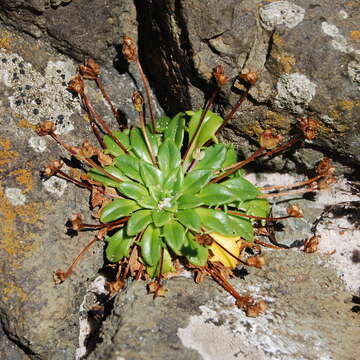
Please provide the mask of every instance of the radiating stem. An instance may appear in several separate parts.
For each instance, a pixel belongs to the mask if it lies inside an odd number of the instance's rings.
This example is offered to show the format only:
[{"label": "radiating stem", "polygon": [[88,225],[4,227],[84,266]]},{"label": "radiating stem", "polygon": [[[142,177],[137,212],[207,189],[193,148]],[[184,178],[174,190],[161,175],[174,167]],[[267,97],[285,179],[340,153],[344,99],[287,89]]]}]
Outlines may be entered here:
[{"label": "radiating stem", "polygon": [[285,190],[283,189],[292,189],[292,188],[304,186],[312,183],[318,180],[324,176],[325,175],[319,175],[307,180],[298,182],[293,184],[285,185],[280,185],[264,187],[261,188],[262,191]]},{"label": "radiating stem", "polygon": [[117,119],[117,111],[108,94],[105,89],[104,85],[102,81],[99,77],[96,77],[95,81],[104,98],[109,105],[114,115],[115,119]]},{"label": "radiating stem", "polygon": [[123,218],[109,223],[99,224],[90,224],[82,223],[81,226],[82,227],[78,230],[85,229],[99,229],[109,227],[113,227],[124,223],[128,221],[130,217],[125,217]]},{"label": "radiating stem", "polygon": [[144,86],[147,99],[147,104],[148,106],[151,123],[151,125],[153,133],[157,133],[156,128],[155,119],[152,106],[152,97],[151,95],[149,86],[144,73],[140,62],[138,58],[136,60],[136,64],[140,75]]},{"label": "radiating stem", "polygon": [[227,213],[231,215],[235,215],[240,216],[257,220],[261,220],[274,221],[284,220],[293,217],[288,215],[287,216],[277,217],[262,217],[250,215],[247,215],[247,214],[234,211],[227,211]]},{"label": "radiating stem", "polygon": [[148,135],[146,131],[145,124],[144,115],[143,111],[140,111],[139,113],[140,127],[145,140],[146,145],[152,161],[155,166],[156,166],[157,162],[154,154],[153,151],[151,144],[149,140]]},{"label": "radiating stem", "polygon": [[256,198],[260,199],[269,198],[273,198],[291,195],[300,194],[311,192],[315,192],[318,190],[310,188],[305,188],[307,189],[300,189],[287,192],[280,193],[276,193],[264,194],[257,196]]},{"label": "radiating stem", "polygon": [[275,245],[269,244],[257,239],[254,239],[254,243],[257,244],[276,250],[284,250],[287,248],[280,247]]},{"label": "radiating stem", "polygon": [[74,178],[70,176],[64,172],[60,170],[55,175],[61,178],[63,178],[81,187],[86,188],[90,190],[92,190],[92,186],[90,185],[77,180]]},{"label": "radiating stem", "polygon": [[114,176],[105,170],[99,165],[91,159],[90,158],[86,158],[85,161],[90,165],[95,168],[100,172],[106,176],[110,178],[115,181],[120,182],[122,182],[122,180],[117,177]]}]

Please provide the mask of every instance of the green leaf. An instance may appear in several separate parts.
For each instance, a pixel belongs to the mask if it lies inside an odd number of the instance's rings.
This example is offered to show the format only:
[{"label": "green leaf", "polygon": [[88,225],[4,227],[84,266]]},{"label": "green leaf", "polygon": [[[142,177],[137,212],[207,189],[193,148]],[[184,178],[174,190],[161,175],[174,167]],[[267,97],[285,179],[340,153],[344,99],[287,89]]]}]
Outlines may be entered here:
[{"label": "green leaf", "polygon": [[176,213],[176,217],[180,223],[184,225],[187,228],[195,231],[198,232],[201,230],[201,220],[198,214],[197,213],[194,209],[188,209],[184,210],[181,210]]},{"label": "green leaf", "polygon": [[[103,167],[103,168],[105,171],[119,179],[119,182],[128,180],[128,177],[123,174],[118,168],[112,165],[110,165],[108,166]],[[99,174],[103,174],[101,172],[97,170],[95,170],[99,172]]]},{"label": "green leaf", "polygon": [[149,197],[149,193],[145,187],[137,183],[128,181],[129,182],[124,182],[118,185],[117,187],[121,193],[127,197],[128,197],[135,200],[140,200],[144,198],[145,197]]},{"label": "green leaf", "polygon": [[96,173],[92,168],[87,174],[89,177],[91,179],[99,182],[106,186],[113,187],[115,187],[116,188],[119,184],[120,183],[116,181],[107,177],[104,175],[100,175],[98,171],[96,169]]},{"label": "green leaf", "polygon": [[101,213],[100,222],[106,223],[114,221],[122,217],[130,215],[134,211],[139,210],[139,205],[135,201],[127,199],[115,199],[107,205],[102,209]]},{"label": "green leaf", "polygon": [[164,139],[169,139],[173,140],[176,145],[179,149],[181,149],[183,142],[184,133],[185,125],[185,113],[181,112],[180,112],[172,119],[168,125],[168,126],[164,133]]},{"label": "green leaf", "polygon": [[181,193],[186,194],[194,194],[196,193],[204,186],[209,182],[212,176],[212,171],[210,170],[193,170],[185,176],[183,184],[181,189]]},{"label": "green leaf", "polygon": [[166,179],[165,179],[163,187],[163,191],[167,193],[171,193],[173,194],[178,193],[181,188],[183,181],[183,174],[182,169],[179,167],[170,172]]},{"label": "green leaf", "polygon": [[252,216],[264,217],[266,217],[269,215],[270,211],[270,207],[269,202],[265,199],[253,199],[255,200],[244,201],[246,202],[241,203],[240,208],[247,212],[245,213]]},{"label": "green leaf", "polygon": [[255,198],[259,195],[261,194],[257,187],[256,187],[250,182],[242,177],[236,177],[225,181],[220,184],[224,186],[227,188],[235,195],[237,200],[242,201],[250,200]]},{"label": "green leaf", "polygon": [[194,170],[203,169],[220,169],[222,166],[224,162],[227,153],[227,149],[226,145],[222,144],[217,144],[207,148],[204,153],[204,158],[198,162],[199,163],[195,166]]},{"label": "green leaf", "polygon": [[111,262],[117,262],[121,260],[125,257],[129,256],[129,249],[132,244],[134,240],[134,237],[129,237],[124,233],[124,229],[119,229],[116,233],[109,237],[105,239],[108,243],[106,250],[106,255],[107,259]]},{"label": "green leaf", "polygon": [[155,226],[160,227],[167,223],[172,218],[173,214],[167,211],[161,210],[157,210],[159,211],[153,211],[152,214],[153,221],[155,225]]},{"label": "green leaf", "polygon": [[216,232],[226,236],[240,236],[248,241],[253,241],[253,230],[252,225],[250,220],[242,217],[228,215],[222,211],[218,211],[213,209],[203,208],[198,208],[196,210],[201,219],[202,225],[208,230]]},{"label": "green leaf", "polygon": [[191,209],[199,206],[203,204],[202,202],[196,195],[192,194],[184,194],[178,198],[177,203],[179,209]]},{"label": "green leaf", "polygon": [[[116,157],[122,154],[124,154],[124,152],[108,134],[103,137],[103,141],[106,147],[104,151],[105,154],[110,154]],[[123,131],[125,132],[115,131],[113,132],[113,136],[119,140],[128,150],[130,146],[129,134],[128,130]]]},{"label": "green leaf", "polygon": [[[165,247],[164,249],[163,261],[162,270],[162,274],[165,274],[169,272],[173,272],[174,270],[174,266],[173,268],[171,256],[169,252]],[[147,265],[146,270],[150,278],[154,278],[154,277],[159,275],[160,269],[160,261],[154,266],[148,266]]]},{"label": "green leaf", "polygon": [[147,264],[151,266],[155,265],[159,262],[161,253],[161,247],[160,230],[152,225],[149,225],[145,231],[143,235],[140,243],[141,249],[141,253],[142,257]]},{"label": "green leaf", "polygon": [[165,224],[163,230],[163,235],[165,238],[166,242],[174,252],[175,254],[180,255],[181,255],[181,250],[185,242],[185,230],[183,226],[178,222],[174,220],[172,220]]},{"label": "green leaf", "polygon": [[139,169],[139,159],[133,156],[127,155],[121,155],[117,157],[116,157],[114,165],[119,169],[128,177],[132,179],[142,183],[142,180]]},{"label": "green leaf", "polygon": [[237,153],[233,145],[228,145],[228,147],[225,159],[222,165],[223,168],[225,168],[236,163],[238,158]]},{"label": "green leaf", "polygon": [[152,210],[139,210],[132,214],[127,224],[127,232],[128,236],[135,235],[143,230],[148,225],[152,222],[151,211]]},{"label": "green leaf", "polygon": [[206,205],[212,206],[215,205],[225,204],[231,202],[236,199],[236,197],[233,192],[224,186],[220,184],[213,183],[206,186],[204,188],[198,195],[199,199]]},{"label": "green leaf", "polygon": [[161,170],[167,173],[168,172],[180,166],[181,159],[181,155],[179,149],[176,145],[172,139],[166,139],[160,146],[159,148],[158,157],[157,156],[159,166]]},{"label": "green leaf", "polygon": [[[148,163],[152,163],[152,160],[149,152],[144,138],[140,128],[132,128],[130,132],[130,140],[133,152],[141,159],[142,159],[148,162]],[[146,129],[150,143],[154,154],[156,157],[157,151],[157,143],[156,139],[150,131],[146,128]]]},{"label": "green leaf", "polygon": [[156,128],[158,132],[162,133],[167,129],[169,124],[171,120],[169,117],[165,116],[162,117],[157,119],[156,122]]},{"label": "green leaf", "polygon": [[187,240],[184,247],[182,249],[182,255],[186,257],[190,263],[191,264],[195,266],[199,266],[199,267],[203,266],[207,263],[208,257],[208,248],[197,243],[193,238],[193,236],[188,233],[187,236]]},{"label": "green leaf", "polygon": [[151,164],[144,162],[140,162],[140,173],[142,178],[144,182],[147,187],[152,186],[156,186],[160,188],[162,184],[163,180],[163,176],[161,171],[157,168]]}]

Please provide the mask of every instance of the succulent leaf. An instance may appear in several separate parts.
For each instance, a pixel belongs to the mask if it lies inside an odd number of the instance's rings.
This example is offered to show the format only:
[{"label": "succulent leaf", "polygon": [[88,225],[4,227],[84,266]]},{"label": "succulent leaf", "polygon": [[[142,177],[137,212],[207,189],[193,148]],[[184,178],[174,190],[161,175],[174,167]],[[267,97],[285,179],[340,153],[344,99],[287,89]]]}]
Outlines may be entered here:
[{"label": "succulent leaf", "polygon": [[134,237],[129,237],[124,233],[124,229],[120,229],[115,233],[111,236],[106,238],[108,244],[106,248],[106,255],[108,260],[112,262],[117,262],[121,260],[129,255],[129,249],[134,241]]},{"label": "succulent leaf", "polygon": [[101,214],[100,221],[104,223],[108,223],[129,215],[133,212],[139,209],[140,207],[135,201],[127,199],[115,199],[107,205],[102,209]]}]

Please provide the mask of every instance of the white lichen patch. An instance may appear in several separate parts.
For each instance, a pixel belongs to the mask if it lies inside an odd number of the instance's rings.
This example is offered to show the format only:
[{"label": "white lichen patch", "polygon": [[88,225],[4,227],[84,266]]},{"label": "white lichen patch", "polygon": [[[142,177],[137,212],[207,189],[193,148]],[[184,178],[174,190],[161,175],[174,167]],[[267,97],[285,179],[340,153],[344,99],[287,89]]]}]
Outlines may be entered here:
[{"label": "white lichen patch", "polygon": [[37,136],[31,136],[28,141],[30,147],[36,152],[41,153],[45,151],[47,147],[47,144],[45,139],[41,137]]},{"label": "white lichen patch", "polygon": [[316,93],[316,84],[310,81],[305,75],[298,73],[293,73],[291,74],[285,74],[280,77],[277,84],[277,95],[274,102],[278,107],[286,109],[292,112],[297,114],[301,114],[314,97]]},{"label": "white lichen patch", "polygon": [[360,62],[358,61],[351,61],[348,65],[348,73],[351,80],[358,88],[359,91],[360,89]]},{"label": "white lichen patch", "polygon": [[23,194],[21,189],[17,188],[6,188],[5,190],[5,194],[8,199],[13,206],[15,206],[24,205],[26,201],[26,196]]},{"label": "white lichen patch", "polygon": [[60,197],[64,194],[64,192],[67,187],[67,183],[65,180],[58,178],[54,177],[50,177],[52,178],[46,179],[43,183],[43,184],[46,190],[47,191]]},{"label": "white lichen patch", "polygon": [[0,58],[2,62],[2,70],[0,73],[0,80],[13,92],[9,99],[11,109],[32,124],[37,124],[42,121],[47,120],[53,121],[56,125],[57,133],[64,134],[73,130],[73,125],[69,117],[75,112],[81,111],[78,99],[66,90],[67,84],[69,80],[76,70],[75,65],[69,60],[49,62],[45,70],[44,75],[36,70],[19,55],[6,52],[0,49]]},{"label": "white lichen patch", "polygon": [[305,10],[299,6],[295,4],[291,3],[287,1],[277,1],[267,5],[261,8],[259,13],[260,17],[261,25],[267,30],[273,30],[278,25],[283,25],[289,28],[293,28],[303,21],[305,14]]},{"label": "white lichen patch", "polygon": [[350,45],[349,44],[346,38],[342,35],[341,34],[339,29],[334,25],[327,22],[322,22],[321,25],[322,32],[332,38],[331,44],[334,49],[341,52],[346,53],[353,53],[360,54],[360,50],[355,49]]}]

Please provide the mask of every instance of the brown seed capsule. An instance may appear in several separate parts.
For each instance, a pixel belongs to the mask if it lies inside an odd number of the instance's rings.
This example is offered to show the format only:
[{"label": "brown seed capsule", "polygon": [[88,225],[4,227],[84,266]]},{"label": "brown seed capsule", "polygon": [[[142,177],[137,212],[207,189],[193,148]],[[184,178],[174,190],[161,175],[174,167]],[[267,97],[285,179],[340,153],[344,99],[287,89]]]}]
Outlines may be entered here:
[{"label": "brown seed capsule", "polygon": [[84,93],[84,83],[82,77],[81,78],[80,74],[76,74],[69,82],[67,89],[69,89],[68,90],[80,95],[81,97]]},{"label": "brown seed capsule", "polygon": [[247,265],[249,266],[258,267],[256,268],[261,268],[265,265],[265,261],[263,257],[261,256],[252,256],[247,259]]},{"label": "brown seed capsule", "polygon": [[259,76],[258,72],[252,71],[251,71],[248,69],[243,69],[242,73],[240,75],[239,73],[239,78],[243,80],[252,86],[255,85],[259,78]]},{"label": "brown seed capsule", "polygon": [[99,76],[100,72],[100,67],[94,60],[90,58],[85,63],[85,65],[81,65],[79,66],[79,70],[81,74],[85,79],[94,80]]},{"label": "brown seed capsule", "polygon": [[274,135],[272,129],[268,129],[264,130],[260,137],[260,146],[267,149],[271,149],[275,147],[283,140],[283,136],[281,135]]},{"label": "brown seed capsule", "polygon": [[43,175],[47,177],[50,177],[54,175],[61,169],[64,164],[62,160],[55,160],[48,163],[43,172]]},{"label": "brown seed capsule", "polygon": [[266,304],[265,301],[261,300],[259,301],[253,305],[251,305],[246,308],[246,315],[249,317],[256,317],[260,315],[265,312],[266,308]]},{"label": "brown seed capsule", "polygon": [[73,214],[70,220],[71,224],[71,228],[75,231],[79,231],[83,226],[83,218],[81,214],[77,213],[78,214]]},{"label": "brown seed capsule", "polygon": [[64,271],[60,270],[56,270],[53,275],[53,279],[56,285],[60,284],[67,279],[67,275]]},{"label": "brown seed capsule", "polygon": [[114,162],[114,160],[112,156],[104,154],[102,151],[98,151],[97,155],[98,157],[98,159],[101,165],[104,166],[112,165]]},{"label": "brown seed capsule", "polygon": [[36,131],[39,136],[45,136],[55,132],[55,125],[53,122],[49,121],[46,121],[41,123],[36,127]]},{"label": "brown seed capsule", "polygon": [[137,112],[142,112],[143,110],[143,105],[144,101],[142,96],[139,91],[135,91],[132,96],[132,100],[134,107]]},{"label": "brown seed capsule", "polygon": [[125,36],[124,35],[123,40],[122,52],[124,56],[129,62],[136,61],[137,61],[137,49],[134,40],[129,37]]},{"label": "brown seed capsule", "polygon": [[302,218],[304,217],[302,209],[297,205],[295,204],[290,204],[287,208],[287,212],[289,216],[297,218]]},{"label": "brown seed capsule", "polygon": [[84,140],[81,147],[81,150],[83,157],[88,158],[94,157],[93,156],[98,154],[98,149],[93,146],[88,140]]},{"label": "brown seed capsule", "polygon": [[316,137],[316,133],[318,125],[318,121],[313,118],[308,117],[304,117],[299,120],[299,125],[300,129],[303,133],[306,139],[311,140],[312,140]]},{"label": "brown seed capsule", "polygon": [[224,70],[222,66],[221,65],[217,65],[213,70],[213,75],[216,81],[218,86],[220,87],[224,85],[228,82],[228,77],[224,74]]},{"label": "brown seed capsule", "polygon": [[313,253],[317,251],[319,243],[320,243],[320,236],[312,236],[305,241],[304,246],[304,250],[302,250],[306,253]]}]

